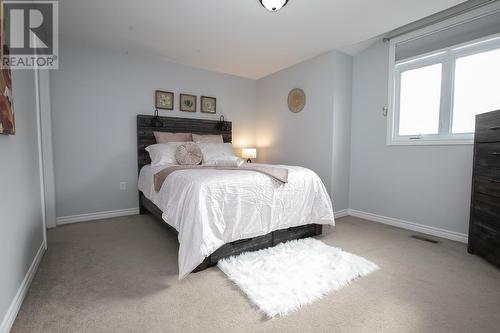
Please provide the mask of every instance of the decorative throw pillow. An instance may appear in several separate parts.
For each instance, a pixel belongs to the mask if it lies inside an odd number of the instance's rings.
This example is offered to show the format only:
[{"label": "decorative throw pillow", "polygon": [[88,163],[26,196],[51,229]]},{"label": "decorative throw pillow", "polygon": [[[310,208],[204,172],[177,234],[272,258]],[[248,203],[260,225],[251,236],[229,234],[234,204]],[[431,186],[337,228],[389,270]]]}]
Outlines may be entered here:
[{"label": "decorative throw pillow", "polygon": [[222,135],[204,135],[192,134],[192,140],[197,143],[217,143],[221,144],[224,143]]},{"label": "decorative throw pillow", "polygon": [[158,144],[164,143],[177,142],[188,142],[193,141],[191,133],[182,133],[160,132],[155,132],[157,131],[153,132],[153,133]]},{"label": "decorative throw pillow", "polygon": [[197,144],[189,142],[179,145],[178,145],[175,155],[178,164],[183,165],[197,165],[201,163],[202,159],[202,152],[200,148]]}]

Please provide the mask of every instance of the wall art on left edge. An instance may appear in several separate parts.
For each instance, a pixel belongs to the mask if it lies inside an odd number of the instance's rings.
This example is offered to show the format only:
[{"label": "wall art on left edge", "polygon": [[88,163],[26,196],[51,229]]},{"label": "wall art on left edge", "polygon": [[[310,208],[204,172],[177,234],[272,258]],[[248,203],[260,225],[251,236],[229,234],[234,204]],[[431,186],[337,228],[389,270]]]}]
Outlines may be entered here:
[{"label": "wall art on left edge", "polygon": [[[15,134],[15,126],[13,106],[12,95],[12,86],[11,71],[9,67],[5,68],[3,66],[0,70],[0,134]],[[2,34],[0,34],[0,46],[4,55],[10,54],[7,45],[3,45],[5,40],[3,34],[4,29],[2,29]],[[0,25],[4,23],[1,20],[2,15],[0,11]]]}]

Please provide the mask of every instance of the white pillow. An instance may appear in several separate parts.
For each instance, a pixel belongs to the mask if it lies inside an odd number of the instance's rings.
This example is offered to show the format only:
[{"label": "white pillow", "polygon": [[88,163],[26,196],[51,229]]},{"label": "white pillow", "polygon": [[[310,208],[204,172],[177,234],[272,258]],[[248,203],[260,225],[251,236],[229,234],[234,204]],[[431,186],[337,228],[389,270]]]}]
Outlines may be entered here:
[{"label": "white pillow", "polygon": [[229,167],[241,167],[245,162],[243,159],[239,158],[236,159],[238,160],[219,160],[211,161],[205,164],[206,165],[212,166]]},{"label": "white pillow", "polygon": [[236,161],[239,159],[234,153],[233,148],[231,143],[198,143],[203,155],[203,164],[215,164],[216,161]]},{"label": "white pillow", "polygon": [[149,153],[151,160],[151,167],[155,167],[166,164],[177,164],[177,161],[175,155],[177,148],[186,142],[170,142],[168,143],[159,144],[155,144],[148,146],[145,150]]}]

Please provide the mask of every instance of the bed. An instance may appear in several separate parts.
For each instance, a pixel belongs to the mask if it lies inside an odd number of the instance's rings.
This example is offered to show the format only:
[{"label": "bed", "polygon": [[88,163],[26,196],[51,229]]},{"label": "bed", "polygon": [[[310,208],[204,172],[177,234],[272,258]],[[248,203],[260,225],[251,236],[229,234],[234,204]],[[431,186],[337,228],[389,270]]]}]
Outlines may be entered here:
[{"label": "bed", "polygon": [[191,272],[198,272],[216,264],[220,259],[245,252],[261,249],[286,241],[320,235],[324,224],[334,225],[333,211],[330,199],[319,177],[311,170],[299,167],[281,166],[289,169],[289,179],[287,185],[279,184],[265,175],[254,172],[235,170],[180,170],[169,175],[159,191],[153,190],[153,175],[158,171],[150,166],[150,157],[144,148],[156,142],[152,131],[177,132],[187,132],[199,134],[221,134],[225,142],[232,142],[232,122],[226,122],[223,127],[219,121],[170,117],[157,117],[145,115],[137,115],[138,160],[139,180],[139,205],[141,214],[150,213],[178,235],[179,243],[179,279],[183,278]]}]

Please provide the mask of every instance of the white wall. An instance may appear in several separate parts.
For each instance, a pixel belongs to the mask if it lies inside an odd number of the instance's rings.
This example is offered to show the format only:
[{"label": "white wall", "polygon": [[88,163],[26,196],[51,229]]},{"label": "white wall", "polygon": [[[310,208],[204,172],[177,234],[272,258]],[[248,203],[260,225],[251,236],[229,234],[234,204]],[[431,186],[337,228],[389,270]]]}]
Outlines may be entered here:
[{"label": "white wall", "polygon": [[[318,174],[333,197],[334,210],[337,211],[348,208],[348,200],[350,117],[350,104],[351,58],[335,50],[265,77],[257,81],[257,118],[256,137],[258,149],[258,160],[264,162],[305,166],[313,170]],[[301,113],[291,113],[287,106],[287,95],[292,88],[302,88],[306,94],[306,106]],[[332,176],[340,180],[332,182]]]},{"label": "white wall", "polygon": [[[4,318],[27,272],[43,242],[44,234],[43,230],[38,146],[37,135],[37,122],[35,96],[35,78],[33,70],[13,70],[13,92],[16,130],[16,134],[11,136],[0,135],[0,264],[0,321]],[[0,331],[7,328],[8,323],[4,321],[0,327]]]},{"label": "white wall", "polygon": [[[221,114],[233,123],[233,142],[236,147],[254,146],[255,133],[256,81],[189,67],[172,63],[160,58],[144,57],[74,44],[63,39],[60,44],[60,69],[51,73],[51,95],[57,213],[58,217],[138,207],[137,180],[136,114],[152,114],[154,109],[154,91],[158,89],[175,92],[175,111],[160,111],[161,115],[186,117],[218,119]],[[178,112],[178,97],[180,92],[217,97],[217,115]],[[119,182],[127,182],[127,191],[119,191]]]},{"label": "white wall", "polygon": [[386,133],[387,119],[382,116],[381,108],[387,104],[388,60],[388,44],[380,42],[354,57],[353,80],[352,115],[351,175],[350,182],[350,208],[383,216],[400,219],[424,225],[466,234],[468,229],[472,166],[472,145],[448,146],[386,146]]}]

